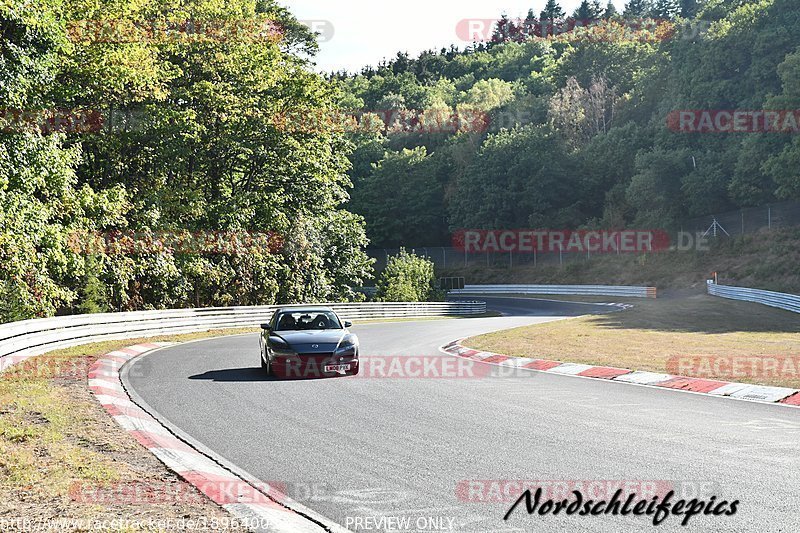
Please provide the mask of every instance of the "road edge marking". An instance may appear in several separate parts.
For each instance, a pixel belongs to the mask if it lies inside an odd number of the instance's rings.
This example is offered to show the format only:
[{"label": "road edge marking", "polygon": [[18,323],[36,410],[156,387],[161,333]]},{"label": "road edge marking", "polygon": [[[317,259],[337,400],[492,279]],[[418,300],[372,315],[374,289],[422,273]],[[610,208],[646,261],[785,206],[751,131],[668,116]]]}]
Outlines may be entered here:
[{"label": "road edge marking", "polygon": [[[463,346],[464,339],[459,339],[439,347],[439,352],[452,356],[471,360],[479,364],[516,368],[533,372],[547,373],[566,377],[587,379],[627,385],[640,386],[668,391],[691,394],[791,408],[800,408],[800,390],[780,387],[747,384],[648,372],[602,366],[586,365],[541,359],[523,358],[476,350]],[[488,361],[497,357],[498,362]]]},{"label": "road edge marking", "polygon": [[[93,384],[92,393],[110,417],[149,451],[167,468],[234,517],[249,525],[258,524],[251,531],[277,533],[317,533],[323,531],[330,533],[342,533],[348,530],[291,499],[275,488],[245,473],[165,420],[124,383],[132,361],[174,346],[215,339],[213,337],[185,343],[144,343],[117,350],[98,358],[90,369]],[[244,503],[230,500],[230,495],[221,496],[215,485],[201,482],[203,475],[211,476],[216,481],[224,481],[240,488],[248,487],[248,494],[259,493],[265,497],[263,501]],[[125,398],[107,396],[103,393],[109,390],[121,390]],[[174,443],[165,448],[165,439],[172,439]]]}]

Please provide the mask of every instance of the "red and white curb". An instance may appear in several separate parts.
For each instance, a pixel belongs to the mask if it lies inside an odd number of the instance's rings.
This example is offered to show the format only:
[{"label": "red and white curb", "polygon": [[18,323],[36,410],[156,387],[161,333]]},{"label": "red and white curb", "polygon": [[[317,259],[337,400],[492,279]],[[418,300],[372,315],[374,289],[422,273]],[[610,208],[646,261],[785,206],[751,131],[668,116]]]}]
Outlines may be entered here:
[{"label": "red and white curb", "polygon": [[442,347],[441,351],[451,355],[489,364],[564,375],[569,375],[678,390],[757,402],[800,407],[800,390],[788,388],[763,386],[720,381],[608,367],[569,363],[540,359],[522,358],[471,349],[460,344],[464,340],[458,340]]},{"label": "red and white curb", "polygon": [[251,483],[224,467],[222,461],[213,459],[208,455],[199,452],[131,400],[120,378],[120,369],[129,361],[148,352],[172,345],[175,343],[146,343],[107,353],[91,367],[88,377],[88,384],[98,401],[115,421],[170,469],[253,531],[316,533],[327,531],[347,531],[339,526],[328,524],[324,525],[297,512],[290,505],[291,500],[275,487],[264,483]]}]

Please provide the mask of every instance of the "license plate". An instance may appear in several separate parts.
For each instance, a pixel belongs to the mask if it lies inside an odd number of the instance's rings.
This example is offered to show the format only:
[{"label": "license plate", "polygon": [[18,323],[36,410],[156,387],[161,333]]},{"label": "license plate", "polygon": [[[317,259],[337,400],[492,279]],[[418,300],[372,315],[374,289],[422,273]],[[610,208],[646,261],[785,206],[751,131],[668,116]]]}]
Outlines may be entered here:
[{"label": "license plate", "polygon": [[346,372],[351,370],[351,364],[344,364],[342,365],[329,365],[324,367],[324,372]]}]

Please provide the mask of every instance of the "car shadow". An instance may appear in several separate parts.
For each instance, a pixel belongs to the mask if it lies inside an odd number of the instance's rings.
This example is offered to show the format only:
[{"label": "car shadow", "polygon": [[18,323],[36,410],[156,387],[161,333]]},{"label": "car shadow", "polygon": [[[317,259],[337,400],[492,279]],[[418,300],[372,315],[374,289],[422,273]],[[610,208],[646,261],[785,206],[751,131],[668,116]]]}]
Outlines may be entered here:
[{"label": "car shadow", "polygon": [[290,377],[268,376],[261,367],[251,367],[249,368],[235,368],[216,370],[190,376],[188,379],[195,380],[232,383],[233,382],[282,382],[305,381],[332,379],[347,377],[338,375],[326,376]]}]

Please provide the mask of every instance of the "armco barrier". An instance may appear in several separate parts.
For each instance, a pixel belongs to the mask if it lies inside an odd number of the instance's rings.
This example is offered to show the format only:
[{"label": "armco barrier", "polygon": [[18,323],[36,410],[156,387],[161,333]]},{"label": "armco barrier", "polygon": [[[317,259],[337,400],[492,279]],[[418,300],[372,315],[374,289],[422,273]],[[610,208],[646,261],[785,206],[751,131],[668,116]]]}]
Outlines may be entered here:
[{"label": "armco barrier", "polygon": [[464,289],[450,291],[449,295],[481,295],[504,294],[549,295],[586,295],[652,298],[657,298],[657,289],[652,287],[616,286],[566,285],[466,285]]},{"label": "armco barrier", "polygon": [[708,285],[708,293],[711,295],[729,299],[752,302],[757,303],[798,313],[800,313],[800,296],[756,289],[719,285],[709,282]]},{"label": "armco barrier", "polygon": [[[268,321],[278,306],[190,309],[83,315],[29,320],[0,325],[0,371],[23,359],[57,349],[100,341],[136,338],[169,334],[177,334],[216,329],[255,327]],[[486,302],[455,302],[399,303],[370,302],[360,303],[328,304],[344,319],[406,318],[457,315],[478,315],[486,312]]]}]

